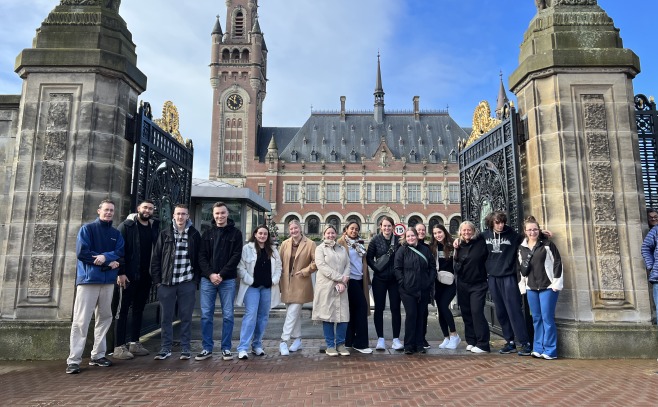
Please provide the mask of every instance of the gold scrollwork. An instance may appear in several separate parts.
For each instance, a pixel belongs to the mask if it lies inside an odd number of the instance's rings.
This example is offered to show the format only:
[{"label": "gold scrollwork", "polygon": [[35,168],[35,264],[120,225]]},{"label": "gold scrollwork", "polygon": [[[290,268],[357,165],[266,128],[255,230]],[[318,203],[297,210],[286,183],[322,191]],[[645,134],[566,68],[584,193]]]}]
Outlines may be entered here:
[{"label": "gold scrollwork", "polygon": [[170,101],[166,101],[163,106],[162,114],[162,118],[154,120],[157,125],[165,131],[171,134],[180,144],[186,144],[179,130],[179,114],[177,109],[175,105]]},{"label": "gold scrollwork", "polygon": [[491,117],[491,110],[488,101],[481,101],[474,111],[472,125],[472,131],[464,147],[469,145],[501,123],[501,121],[495,118]]}]

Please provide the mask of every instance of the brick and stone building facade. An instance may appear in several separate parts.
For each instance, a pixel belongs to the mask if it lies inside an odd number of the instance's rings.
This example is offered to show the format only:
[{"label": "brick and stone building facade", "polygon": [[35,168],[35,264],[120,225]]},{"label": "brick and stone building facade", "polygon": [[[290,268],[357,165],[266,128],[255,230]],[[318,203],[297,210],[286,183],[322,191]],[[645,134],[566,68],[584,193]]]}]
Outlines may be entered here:
[{"label": "brick and stone building facade", "polygon": [[385,112],[379,57],[374,98],[374,109],[366,111],[346,111],[346,97],[340,97],[340,109],[335,111],[314,111],[300,128],[262,127],[262,107],[266,92],[267,48],[257,19],[257,0],[231,0],[227,5],[225,33],[223,33],[218,19],[212,33],[211,85],[214,89],[210,170],[209,177],[254,190],[271,203],[275,220],[282,225],[295,218],[302,222],[306,233],[313,235],[319,233],[325,224],[332,223],[340,228],[348,219],[356,219],[365,231],[376,232],[378,220],[386,214],[406,224],[441,222],[455,230],[460,221],[458,168],[456,162],[458,140],[467,138],[467,133],[443,110],[421,111],[419,96],[414,96],[409,111]]}]

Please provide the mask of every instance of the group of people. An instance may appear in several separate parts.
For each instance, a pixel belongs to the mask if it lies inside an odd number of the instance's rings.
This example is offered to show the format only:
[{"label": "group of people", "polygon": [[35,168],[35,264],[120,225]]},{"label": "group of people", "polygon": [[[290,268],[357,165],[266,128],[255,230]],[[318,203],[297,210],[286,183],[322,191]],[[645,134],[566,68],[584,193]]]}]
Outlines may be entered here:
[{"label": "group of people", "polygon": [[[279,349],[283,357],[302,348],[301,312],[303,304],[313,302],[312,320],[322,322],[327,356],[350,355],[350,350],[372,354],[369,342],[370,287],[374,298],[374,323],[377,336],[376,350],[387,350],[382,319],[388,297],[393,336],[389,348],[410,354],[427,351],[428,304],[435,301],[443,338],[439,348],[456,349],[461,341],[449,306],[456,294],[465,326],[467,349],[474,353],[490,352],[489,329],[484,314],[485,294],[490,290],[506,342],[500,353],[517,353],[550,359],[557,357],[554,315],[557,294],[562,287],[562,270],[559,253],[533,218],[526,221],[524,236],[507,227],[505,213],[492,213],[490,228],[479,235],[471,221],[460,224],[459,238],[454,240],[442,224],[432,225],[430,244],[425,243],[426,227],[421,223],[407,229],[401,238],[393,234],[394,220],[386,215],[378,222],[380,231],[365,248],[357,221],[347,222],[340,235],[333,225],[326,225],[320,245],[305,237],[296,219],[287,224],[289,235],[278,250],[271,242],[269,230],[264,224],[254,228],[247,244],[229,216],[228,205],[218,201],[212,207],[212,227],[202,234],[193,227],[186,204],[175,206],[172,225],[161,230],[159,222],[153,218],[154,202],[145,199],[117,229],[113,228],[114,202],[105,199],[98,207],[98,219],[82,227],[78,233],[76,294],[66,373],[78,373],[91,316],[95,312],[94,344],[89,365],[109,366],[113,363],[106,356],[106,335],[116,314],[114,359],[129,359],[150,354],[139,342],[142,316],[152,285],[156,286],[161,312],[161,347],[154,359],[163,360],[172,356],[174,314],[177,306],[180,323],[180,360],[191,359],[191,321],[198,287],[200,297],[202,348],[194,360],[210,359],[214,353],[213,329],[215,305],[219,295],[222,312],[221,357],[231,361],[235,304],[245,308],[237,351],[239,359],[265,355],[262,342],[271,308],[283,302],[287,308]],[[536,332],[531,345],[521,309],[521,293],[526,290]],[[401,343],[401,304],[405,310],[405,336]],[[127,317],[132,308],[132,327],[128,341]],[[317,272],[313,285],[312,274]]]}]

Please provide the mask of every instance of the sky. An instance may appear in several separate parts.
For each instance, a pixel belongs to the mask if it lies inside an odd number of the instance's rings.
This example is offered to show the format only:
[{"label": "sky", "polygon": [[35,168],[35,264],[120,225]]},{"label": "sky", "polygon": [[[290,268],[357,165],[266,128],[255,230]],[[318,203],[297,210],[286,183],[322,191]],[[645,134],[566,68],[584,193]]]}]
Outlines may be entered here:
[{"label": "sky", "polygon": [[[518,66],[519,48],[525,31],[536,12],[534,0],[260,0],[258,12],[260,24],[268,49],[268,82],[263,117],[263,126],[302,127],[312,110],[336,110],[340,108],[340,96],[347,96],[347,110],[373,109],[377,56],[380,52],[386,110],[412,110],[412,96],[419,95],[421,109],[447,109],[459,125],[470,128],[474,109],[482,99],[495,106],[501,72],[507,89],[509,76]],[[218,14],[224,31],[227,25],[225,0],[123,0],[120,12],[133,36],[136,47],[138,68],[148,77],[147,90],[138,98],[151,103],[155,117],[159,117],[163,103],[169,99],[177,106],[180,116],[180,130],[184,138],[192,138],[195,147],[194,178],[208,178],[212,94],[209,79],[211,32]],[[658,12],[658,0],[645,1],[638,7],[632,2],[617,0],[598,0],[599,4],[612,18],[627,48],[632,49],[640,58],[642,71],[634,81],[635,94],[658,95],[658,54],[655,50],[653,24]],[[22,49],[30,47],[38,27],[60,0],[0,0],[0,94],[20,94],[22,81],[14,72],[15,59]]]}]

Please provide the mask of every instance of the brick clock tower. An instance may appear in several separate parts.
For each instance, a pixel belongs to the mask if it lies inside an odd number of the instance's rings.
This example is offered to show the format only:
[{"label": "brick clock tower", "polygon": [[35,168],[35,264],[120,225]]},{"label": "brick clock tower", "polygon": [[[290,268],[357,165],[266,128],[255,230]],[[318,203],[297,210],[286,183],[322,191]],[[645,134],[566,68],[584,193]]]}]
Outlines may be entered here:
[{"label": "brick clock tower", "polygon": [[227,9],[225,26],[226,32],[223,34],[218,15],[212,34],[211,75],[210,83],[213,89],[213,105],[211,138],[210,179],[219,180],[238,186],[245,186],[248,161],[257,155],[256,148],[257,135],[262,123],[262,106],[266,93],[266,76],[267,50],[259,24],[257,14],[257,0],[226,0]]}]

